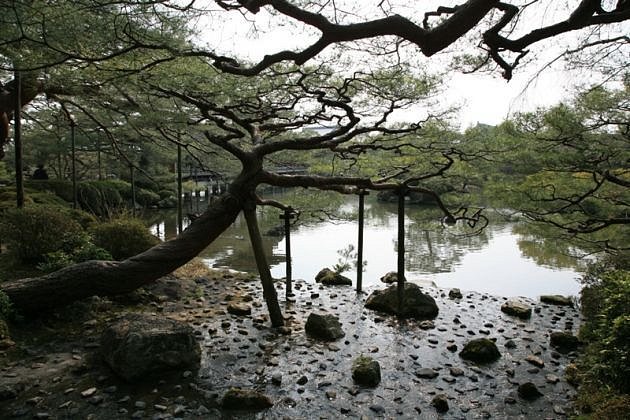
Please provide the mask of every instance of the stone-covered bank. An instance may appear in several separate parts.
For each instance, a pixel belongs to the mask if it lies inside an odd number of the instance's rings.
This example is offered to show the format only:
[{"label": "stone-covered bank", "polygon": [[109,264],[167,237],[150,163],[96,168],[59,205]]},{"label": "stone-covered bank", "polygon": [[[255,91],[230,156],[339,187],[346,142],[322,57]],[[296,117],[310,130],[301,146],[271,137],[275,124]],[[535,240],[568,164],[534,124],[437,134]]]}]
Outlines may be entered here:
[{"label": "stone-covered bank", "polygon": [[[0,417],[109,419],[114,418],[305,418],[474,418],[565,418],[576,390],[565,379],[564,371],[576,356],[576,352],[560,353],[550,346],[550,334],[555,331],[577,332],[580,316],[575,308],[522,300],[532,307],[532,318],[524,320],[502,313],[501,306],[509,299],[464,291],[461,299],[448,298],[448,290],[424,287],[439,305],[439,315],[432,321],[398,320],[392,316],[364,309],[367,294],[358,294],[349,286],[327,286],[301,281],[295,282],[293,301],[282,304],[288,327],[276,330],[270,328],[259,282],[246,280],[233,274],[216,272],[212,278],[195,278],[194,293],[165,293],[161,290],[147,292],[151,299],[134,308],[190,322],[202,348],[201,365],[198,372],[177,372],[150,379],[141,384],[128,384],[118,378],[98,359],[98,333],[107,323],[110,315],[107,311],[92,313],[95,319],[81,320],[81,325],[87,332],[64,340],[62,334],[54,334],[48,343],[28,344],[22,359],[8,358],[3,360],[0,396]],[[318,341],[304,334],[304,325],[311,312],[329,313],[338,317],[345,335],[335,341]],[[274,403],[270,408],[247,412],[223,409],[221,403],[225,394],[234,387],[259,391]],[[459,353],[467,342],[478,338],[494,339],[501,356],[496,362],[478,365],[460,358]],[[352,378],[352,361],[361,354],[371,357],[380,364],[381,381],[376,387],[360,387]],[[531,382],[542,395],[531,400],[518,394],[519,386]],[[228,304],[240,303],[251,307],[251,314],[238,315],[228,312]],[[25,380],[40,380],[36,386],[24,384]],[[281,282],[276,284],[280,296],[285,295]]]}]

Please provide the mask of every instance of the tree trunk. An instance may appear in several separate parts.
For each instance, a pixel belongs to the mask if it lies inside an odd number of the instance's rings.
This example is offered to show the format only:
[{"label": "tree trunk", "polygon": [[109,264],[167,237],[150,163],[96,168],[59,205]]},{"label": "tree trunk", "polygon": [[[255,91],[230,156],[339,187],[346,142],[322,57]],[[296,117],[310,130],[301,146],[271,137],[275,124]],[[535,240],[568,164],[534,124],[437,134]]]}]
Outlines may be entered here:
[{"label": "tree trunk", "polygon": [[110,296],[129,292],[150,283],[180,267],[196,256],[232,224],[242,208],[242,201],[234,195],[228,193],[212,203],[210,207],[183,232],[174,239],[160,244],[142,253],[123,261],[87,261],[40,277],[0,283],[0,289],[8,295],[15,309],[22,313],[36,313],[52,307],[65,305],[80,299],[95,295]]},{"label": "tree trunk", "polygon": [[246,220],[251,243],[263,288],[263,293],[268,309],[272,326],[276,327],[280,327],[284,325],[284,319],[278,301],[277,294],[265,255],[262,243],[262,238],[259,229],[256,216],[256,206],[254,202],[249,202],[244,206],[243,210]]}]

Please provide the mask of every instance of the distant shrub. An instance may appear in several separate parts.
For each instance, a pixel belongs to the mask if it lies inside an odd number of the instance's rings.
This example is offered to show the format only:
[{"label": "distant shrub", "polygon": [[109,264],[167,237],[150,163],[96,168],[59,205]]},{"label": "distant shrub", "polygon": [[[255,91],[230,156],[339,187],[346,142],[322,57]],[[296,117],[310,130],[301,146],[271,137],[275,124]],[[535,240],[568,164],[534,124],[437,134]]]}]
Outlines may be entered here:
[{"label": "distant shrub", "polygon": [[0,231],[10,251],[23,263],[38,263],[43,261],[46,254],[56,251],[72,251],[82,239],[83,230],[78,222],[69,217],[65,212],[56,207],[35,206],[22,209],[10,209],[5,211],[0,227]]},{"label": "distant shrub", "polygon": [[136,202],[142,206],[147,207],[156,205],[160,200],[160,196],[155,192],[140,188],[136,188]]},{"label": "distant shrub", "polygon": [[71,250],[60,250],[49,253],[45,255],[45,260],[37,266],[39,269],[46,272],[51,272],[78,263],[91,260],[112,260],[112,256],[108,251],[93,244],[89,235],[85,231],[77,242],[77,246]]},{"label": "distant shrub", "polygon": [[155,236],[151,235],[142,222],[136,219],[118,219],[110,222],[100,224],[92,228],[91,231],[96,245],[108,251],[114,259],[121,260],[132,256],[144,251],[160,242]]},{"label": "distant shrub", "polygon": [[11,302],[8,296],[4,292],[0,290],[0,320],[3,319],[7,320],[11,318],[14,313],[13,307]]}]

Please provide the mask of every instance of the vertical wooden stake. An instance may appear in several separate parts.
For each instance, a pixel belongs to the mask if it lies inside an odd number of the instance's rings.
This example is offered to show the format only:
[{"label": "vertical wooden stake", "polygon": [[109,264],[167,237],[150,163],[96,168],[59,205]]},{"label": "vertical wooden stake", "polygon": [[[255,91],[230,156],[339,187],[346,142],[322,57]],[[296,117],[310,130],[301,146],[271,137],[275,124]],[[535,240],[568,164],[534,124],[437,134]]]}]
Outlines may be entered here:
[{"label": "vertical wooden stake", "polygon": [[15,159],[15,169],[16,191],[16,204],[18,208],[23,208],[24,204],[23,166],[23,151],[21,133],[21,76],[20,72],[16,70],[14,74],[16,85],[15,92],[14,127]]},{"label": "vertical wooden stake", "polygon": [[71,170],[73,198],[73,207],[75,210],[78,206],[77,190],[76,173],[76,152],[75,133],[75,129],[76,125],[75,121],[71,117],[70,121],[71,137]]},{"label": "vertical wooden stake", "polygon": [[284,229],[286,244],[285,242],[286,254],[286,258],[285,262],[286,266],[286,284],[285,297],[287,300],[293,295],[292,290],[292,260],[291,253],[290,230],[290,221],[296,216],[291,206],[284,209],[284,214],[280,215],[280,219],[284,220]]},{"label": "vertical wooden stake", "polygon": [[177,203],[177,210],[178,230],[178,234],[181,234],[183,230],[183,225],[182,202],[182,157],[181,144],[177,144],[177,196],[178,194]]},{"label": "vertical wooden stake", "polygon": [[133,165],[131,166],[130,167],[131,187],[132,209],[132,216],[134,216],[135,218],[136,212],[135,205],[136,201],[135,182],[135,176],[134,169]]},{"label": "vertical wooden stake", "polygon": [[405,210],[404,206],[405,204],[406,191],[402,188],[398,193],[398,232],[397,263],[397,287],[398,309],[398,316],[402,315],[403,309],[405,274],[405,228],[404,224]]},{"label": "vertical wooden stake", "polygon": [[357,267],[357,280],[356,289],[359,294],[362,290],[363,259],[363,247],[364,225],[364,208],[365,196],[369,194],[369,192],[364,190],[359,190],[359,203],[358,224]]}]

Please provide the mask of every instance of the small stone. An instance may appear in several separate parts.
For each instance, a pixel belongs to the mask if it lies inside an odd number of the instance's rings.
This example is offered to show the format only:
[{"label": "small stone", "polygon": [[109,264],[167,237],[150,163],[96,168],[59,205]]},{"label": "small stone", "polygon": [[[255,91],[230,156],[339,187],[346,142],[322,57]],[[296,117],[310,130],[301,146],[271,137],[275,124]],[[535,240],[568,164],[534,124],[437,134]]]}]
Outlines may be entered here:
[{"label": "small stone", "polygon": [[454,377],[464,376],[464,372],[462,369],[455,367],[451,367],[449,370],[450,374]]},{"label": "small stone", "polygon": [[463,296],[459,288],[454,288],[450,290],[448,295],[450,299],[462,299],[463,297]]},{"label": "small stone", "polygon": [[555,305],[564,306],[573,306],[573,302],[571,298],[560,295],[544,295],[540,296],[540,301],[544,303]]},{"label": "small stone", "polygon": [[561,379],[557,376],[552,374],[549,374],[545,376],[545,379],[547,383],[554,384],[558,383],[560,380]]},{"label": "small stone", "polygon": [[338,318],[335,316],[330,314],[312,313],[308,316],[305,326],[306,333],[311,336],[322,340],[333,341],[345,336]]},{"label": "small stone", "polygon": [[303,375],[297,380],[297,384],[299,385],[303,385],[307,383],[308,382],[308,378],[307,377]]},{"label": "small stone", "polygon": [[376,412],[374,413],[380,414],[384,413],[386,411],[385,409],[382,405],[374,404],[376,405],[371,405],[369,408],[370,410]]},{"label": "small stone", "polygon": [[375,387],[380,383],[381,377],[380,366],[377,361],[369,357],[363,356],[359,356],[353,361],[352,372],[352,377],[356,383],[366,386]]},{"label": "small stone", "polygon": [[467,343],[459,354],[461,358],[479,363],[487,363],[495,361],[501,357],[501,355],[494,342],[486,338],[481,338],[472,340]]},{"label": "small stone", "polygon": [[545,367],[544,366],[544,361],[540,358],[534,355],[528,355],[525,359],[526,361],[535,366],[539,368]]},{"label": "small stone", "polygon": [[222,398],[221,402],[221,406],[226,409],[240,409],[261,410],[273,406],[273,403],[269,397],[263,394],[253,390],[236,388],[232,388],[226,392]]},{"label": "small stone", "polygon": [[272,384],[279,386],[282,382],[282,374],[279,372],[277,372],[272,375],[271,380]]},{"label": "small stone", "polygon": [[538,389],[534,383],[530,382],[522,383],[518,388],[518,395],[522,397],[523,399],[531,401],[536,399],[543,395]]},{"label": "small stone", "polygon": [[418,378],[427,379],[431,379],[435,378],[440,375],[439,374],[438,372],[432,369],[428,368],[421,368],[415,372],[415,374]]},{"label": "small stone", "polygon": [[432,399],[431,404],[436,410],[436,411],[440,413],[444,413],[448,411],[449,407],[447,397],[445,394],[438,394]]},{"label": "small stone", "polygon": [[229,314],[240,316],[251,315],[252,310],[250,306],[246,304],[242,303],[234,302],[232,302],[228,304],[227,310]]},{"label": "small stone", "polygon": [[527,319],[531,318],[532,310],[530,306],[526,304],[516,300],[509,300],[501,306],[501,311],[509,315],[517,317],[523,319]]},{"label": "small stone", "polygon": [[456,352],[458,348],[456,344],[450,344],[445,348],[449,351],[452,352]]},{"label": "small stone", "polygon": [[94,387],[91,387],[81,392],[81,396],[85,398],[87,398],[93,396],[97,391],[98,390]]}]

